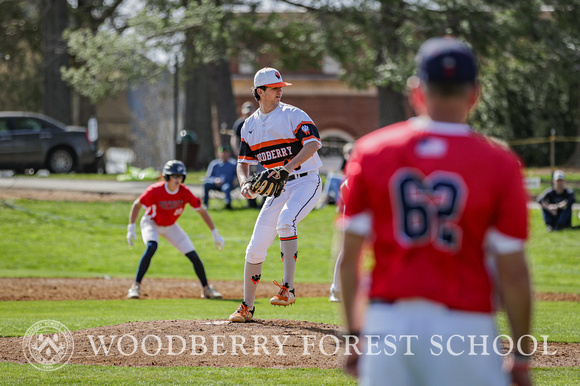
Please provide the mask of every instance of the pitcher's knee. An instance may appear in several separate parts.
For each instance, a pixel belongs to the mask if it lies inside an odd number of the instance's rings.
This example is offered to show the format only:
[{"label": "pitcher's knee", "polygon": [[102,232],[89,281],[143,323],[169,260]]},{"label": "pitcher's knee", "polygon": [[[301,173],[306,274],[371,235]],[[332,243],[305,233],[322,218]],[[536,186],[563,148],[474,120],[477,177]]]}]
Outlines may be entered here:
[{"label": "pitcher's knee", "polygon": [[277,232],[280,239],[285,238],[295,237],[297,233],[296,228],[292,226],[280,226],[277,228]]},{"label": "pitcher's knee", "polygon": [[250,263],[253,264],[257,264],[261,263],[266,259],[267,253],[267,249],[259,248],[253,248],[250,244],[246,250],[245,260]]}]

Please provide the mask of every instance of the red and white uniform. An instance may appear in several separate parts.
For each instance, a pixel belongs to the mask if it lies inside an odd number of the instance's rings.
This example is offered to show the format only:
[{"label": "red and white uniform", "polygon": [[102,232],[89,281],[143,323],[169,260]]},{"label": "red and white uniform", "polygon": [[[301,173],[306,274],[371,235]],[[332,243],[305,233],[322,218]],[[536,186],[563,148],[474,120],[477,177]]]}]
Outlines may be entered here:
[{"label": "red and white uniform", "polygon": [[[306,143],[314,141],[321,147],[318,130],[311,118],[302,109],[280,102],[274,110],[267,114],[262,113],[260,109],[256,110],[245,122],[241,132],[241,144],[238,163],[261,164],[267,169],[284,165],[294,158]],[[297,238],[297,226],[315,206],[321,194],[321,181],[317,170],[323,165],[317,152],[292,172],[280,197],[269,197],[265,200],[255,225],[253,234],[246,251],[246,260],[254,264],[264,261],[269,247],[277,235],[282,239]]]},{"label": "red and white uniform", "polygon": [[[369,294],[372,303],[367,314],[365,333],[396,334],[420,333],[416,346],[420,352],[413,358],[420,360],[422,353],[431,357],[420,366],[434,366],[432,373],[434,377],[447,371],[449,377],[465,375],[465,379],[478,379],[477,375],[468,373],[472,367],[461,361],[475,360],[493,384],[506,384],[508,378],[493,378],[502,372],[489,370],[501,365],[501,359],[494,354],[492,344],[496,334],[493,319],[495,293],[486,253],[507,253],[521,250],[527,237],[527,222],[526,193],[517,157],[505,148],[474,132],[466,125],[435,122],[420,118],[411,119],[373,132],[358,141],[347,166],[349,188],[344,197],[346,231],[361,235],[372,236],[375,259]],[[490,335],[485,348],[491,355],[467,355],[468,334]],[[383,371],[395,371],[405,350],[402,346],[399,355],[394,355],[388,366],[370,372],[379,380]],[[429,340],[438,335],[443,336],[441,362],[434,365],[432,348],[438,354],[438,347]],[[448,352],[445,339],[455,334],[464,338],[454,337],[451,352],[456,353],[466,349],[463,355],[456,356]],[[371,356],[364,356],[360,366],[376,366]],[[407,384],[409,374],[403,374],[399,384]],[[476,346],[480,352],[484,347]]]},{"label": "red and white uniform", "polygon": [[183,212],[185,208],[186,204],[190,204],[194,209],[198,210],[201,206],[201,201],[190,190],[187,186],[180,184],[179,189],[174,192],[168,191],[166,182],[162,181],[151,185],[143,192],[139,198],[140,202],[145,209],[145,214],[142,218],[140,224],[142,236],[145,245],[149,241],[158,241],[158,235],[160,234],[170,241],[181,253],[186,254],[195,249],[189,237],[176,222]]}]

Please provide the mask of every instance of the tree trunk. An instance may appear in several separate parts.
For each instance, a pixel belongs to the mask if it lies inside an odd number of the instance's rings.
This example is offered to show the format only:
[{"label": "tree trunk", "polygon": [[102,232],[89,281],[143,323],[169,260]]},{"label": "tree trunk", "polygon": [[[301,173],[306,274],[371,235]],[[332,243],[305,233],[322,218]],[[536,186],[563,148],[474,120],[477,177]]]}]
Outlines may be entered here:
[{"label": "tree trunk", "polygon": [[233,125],[237,118],[236,106],[232,86],[232,82],[229,61],[222,59],[210,64],[209,67],[211,74],[212,83],[210,90],[212,100],[215,105],[217,113],[218,130],[220,130],[220,136],[221,146],[225,145],[229,146],[230,140],[230,135],[221,134],[221,129],[230,129]]},{"label": "tree trunk", "polygon": [[78,121],[76,125],[87,126],[88,122],[91,117],[96,117],[96,105],[87,97],[80,95],[79,102]]},{"label": "tree trunk", "polygon": [[188,70],[188,77],[185,87],[185,101],[184,124],[185,130],[195,133],[198,145],[198,150],[196,168],[205,168],[215,157],[212,124],[211,105],[209,89],[210,85],[208,81],[209,73],[207,66],[203,64],[200,64]]},{"label": "tree trunk", "polygon": [[68,27],[68,6],[66,1],[58,0],[42,0],[43,24],[43,48],[44,78],[44,113],[66,124],[72,124],[71,101],[71,94],[70,87],[61,79],[60,67],[68,67],[69,61],[69,57],[66,43],[62,37],[62,33]]},{"label": "tree trunk", "polygon": [[[376,27],[379,32],[379,38],[375,43],[377,46],[377,66],[385,65],[388,61],[388,57],[395,58],[398,56],[401,50],[401,43],[397,37],[396,31],[402,24],[404,20],[401,15],[404,15],[407,7],[407,2],[400,0],[388,2],[380,2],[380,21]],[[394,90],[392,86],[378,85],[379,123],[381,127],[406,119],[404,97],[401,93]]]},{"label": "tree trunk", "polygon": [[[576,142],[575,145],[574,150],[567,163],[567,166],[574,167],[580,167],[580,142]],[[580,120],[579,118],[579,123],[577,127],[577,132],[575,137],[580,138]],[[578,103],[578,110],[577,110],[580,114],[580,99],[579,97],[577,101]]]},{"label": "tree trunk", "polygon": [[381,127],[401,121],[406,119],[404,104],[404,96],[390,87],[379,86],[378,89],[379,117],[379,124]]}]

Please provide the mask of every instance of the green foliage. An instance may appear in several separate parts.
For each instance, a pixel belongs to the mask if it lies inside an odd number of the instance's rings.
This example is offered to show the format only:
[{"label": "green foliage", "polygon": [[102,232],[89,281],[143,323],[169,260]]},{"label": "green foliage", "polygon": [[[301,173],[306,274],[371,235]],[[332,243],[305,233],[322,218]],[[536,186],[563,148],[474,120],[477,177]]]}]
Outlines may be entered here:
[{"label": "green foliage", "polygon": [[153,181],[157,179],[161,176],[160,172],[151,167],[143,169],[127,165],[127,172],[124,174],[117,175],[116,180],[119,181]]},{"label": "green foliage", "polygon": [[[290,70],[320,69],[325,54],[335,58],[342,66],[341,78],[353,87],[364,88],[371,86],[386,88],[402,98],[406,80],[413,72],[413,59],[419,44],[428,37],[450,33],[471,42],[480,57],[483,94],[471,122],[477,129],[505,140],[547,136],[552,128],[561,136],[577,136],[580,125],[580,81],[577,75],[580,63],[580,29],[575,17],[580,11],[580,0],[555,0],[547,7],[537,0],[505,0],[460,2],[448,0],[409,2],[398,0],[322,1],[290,2],[304,5],[299,13],[256,13],[258,1],[170,1],[148,0],[129,17],[119,14],[119,2],[101,1],[70,3],[71,29],[67,35],[74,65],[62,73],[78,92],[95,100],[101,99],[143,79],[155,80],[165,63],[159,64],[159,58],[180,56],[180,61],[192,66],[233,59],[258,66],[267,64]],[[41,110],[42,85],[40,81],[42,70],[40,1],[4,2],[0,20],[0,80],[4,86],[0,101],[6,109]],[[516,146],[527,165],[545,165],[549,158],[547,145]],[[557,163],[566,163],[575,147],[574,143],[558,144]],[[186,46],[194,55],[180,55]]]},{"label": "green foliage", "polygon": [[[547,136],[552,128],[561,136],[578,136],[580,124],[580,82],[577,77],[580,61],[579,24],[572,21],[580,9],[580,2],[556,2],[553,13],[542,11],[540,2],[533,0],[507,1],[503,0],[462,2],[443,0],[424,2],[409,2],[398,0],[343,2],[333,6],[337,2],[316,2],[319,6],[315,12],[324,34],[325,51],[339,61],[343,68],[342,79],[358,89],[376,85],[403,94],[407,78],[414,72],[413,60],[419,44],[427,38],[449,34],[464,39],[472,45],[480,59],[482,90],[481,102],[473,114],[471,122],[478,130],[505,140]],[[548,146],[517,146],[516,150],[528,165],[546,165],[549,159]],[[564,163],[569,159],[574,148],[574,143],[560,144],[556,163]],[[392,99],[379,100],[379,108],[393,115]],[[395,121],[395,117],[382,124]]]},{"label": "green foliage", "polygon": [[160,57],[173,56],[185,48],[195,54],[185,56],[185,67],[189,70],[203,64],[212,63],[248,50],[258,56],[264,55],[275,60],[268,65],[278,64],[285,69],[319,68],[321,59],[321,45],[317,43],[319,30],[315,24],[281,14],[275,13],[258,17],[255,13],[241,14],[226,11],[226,6],[219,6],[213,0],[189,1],[186,6],[179,2],[168,2],[148,1],[145,7],[127,20],[127,30],[102,29],[95,33],[86,28],[68,31],[66,35],[70,52],[82,66],[63,70],[63,77],[79,92],[95,101],[114,94],[133,82],[144,79],[153,80],[159,76],[162,63],[156,64],[152,57],[153,53],[161,53]]},{"label": "green foliage", "polygon": [[40,34],[40,25],[41,16],[37,9],[38,1],[19,2],[15,1],[2,1],[0,16],[0,83],[2,87],[0,94],[0,105],[2,110],[23,110],[40,111],[42,104],[42,82],[38,80],[42,70],[42,38]]},{"label": "green foliage", "polygon": [[145,78],[152,80],[160,74],[161,68],[146,58],[148,46],[138,36],[132,35],[117,36],[115,32],[108,30],[103,30],[94,34],[88,29],[82,29],[66,33],[65,37],[69,42],[69,52],[79,61],[86,62],[83,67],[72,67],[61,70],[63,79],[72,84],[78,92],[95,102],[105,96],[113,95],[119,91],[125,89],[130,82],[139,81]]}]

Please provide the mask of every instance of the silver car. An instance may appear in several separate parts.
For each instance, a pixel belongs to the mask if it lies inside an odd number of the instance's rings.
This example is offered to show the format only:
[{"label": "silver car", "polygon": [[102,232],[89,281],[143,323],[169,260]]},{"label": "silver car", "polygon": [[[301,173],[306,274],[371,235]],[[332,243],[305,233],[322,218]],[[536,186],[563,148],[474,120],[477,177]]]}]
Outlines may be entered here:
[{"label": "silver car", "polygon": [[0,112],[0,169],[10,169],[20,172],[29,169],[47,169],[54,173],[68,173],[72,171],[85,172],[104,172],[103,152],[98,150],[98,140],[90,141],[87,128],[68,126],[45,115],[28,112]]}]

